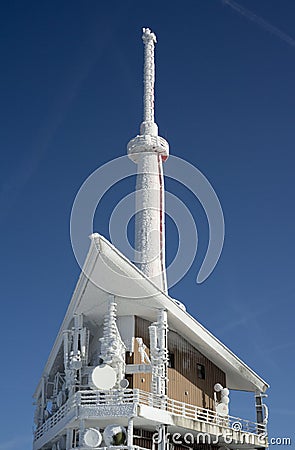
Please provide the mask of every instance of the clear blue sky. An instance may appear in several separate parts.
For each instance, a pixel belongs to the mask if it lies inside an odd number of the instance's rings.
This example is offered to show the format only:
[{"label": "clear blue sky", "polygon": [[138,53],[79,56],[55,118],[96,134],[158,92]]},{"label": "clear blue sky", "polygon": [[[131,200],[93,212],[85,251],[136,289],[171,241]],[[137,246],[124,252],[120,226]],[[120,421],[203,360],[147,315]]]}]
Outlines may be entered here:
[{"label": "clear blue sky", "polygon": [[[225,215],[226,235],[223,253],[215,270],[205,283],[196,285],[195,277],[204,256],[208,234],[206,221],[202,209],[182,187],[167,183],[167,187],[186,202],[198,221],[200,240],[199,252],[190,272],[171,291],[171,295],[185,303],[192,314],[258,373],[271,384],[267,402],[270,407],[269,436],[294,436],[294,290],[294,192],[295,46],[227,6],[221,0],[161,1],[29,1],[11,0],[0,5],[1,55],[0,86],[1,209],[0,232],[2,261],[1,302],[1,435],[0,450],[30,450],[33,413],[31,396],[38,381],[79,275],[79,268],[72,252],[69,234],[69,221],[72,204],[79,187],[91,172],[104,163],[125,153],[128,140],[137,134],[142,110],[142,53],[141,28],[148,25],[157,33],[157,103],[156,118],[162,135],[169,140],[172,154],[182,157],[198,167],[210,181],[218,195]],[[295,3],[291,0],[239,0],[241,4],[294,39]],[[231,414],[254,419],[253,397],[239,404],[240,396],[232,395]],[[110,209],[106,203],[96,222],[96,231],[107,236]],[[175,247],[175,230],[168,220],[167,239],[169,260]],[[111,203],[118,200],[119,190],[110,195]]]}]

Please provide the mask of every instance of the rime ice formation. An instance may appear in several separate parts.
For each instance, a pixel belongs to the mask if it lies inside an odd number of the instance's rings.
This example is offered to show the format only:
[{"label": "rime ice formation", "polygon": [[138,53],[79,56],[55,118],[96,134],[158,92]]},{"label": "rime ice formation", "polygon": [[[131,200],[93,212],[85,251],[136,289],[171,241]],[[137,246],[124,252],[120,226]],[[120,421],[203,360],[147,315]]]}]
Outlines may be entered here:
[{"label": "rime ice formation", "polygon": [[103,335],[100,339],[101,345],[101,350],[100,357],[104,364],[108,364],[115,369],[117,376],[117,388],[120,382],[124,377],[125,369],[125,356],[126,348],[122,340],[116,324],[116,303],[111,295],[109,302],[108,311],[104,318]]},{"label": "rime ice formation", "polygon": [[154,89],[155,77],[154,46],[156,42],[156,36],[149,28],[144,28],[142,37],[144,44],[144,85],[143,108],[143,121],[140,127],[140,134],[130,141],[127,147],[128,155],[137,165],[136,202],[135,233],[135,260],[138,266],[162,291],[167,292],[167,285],[165,263],[165,227],[164,182],[162,162],[168,158],[169,148],[167,141],[158,135],[158,127],[154,120]]},{"label": "rime ice formation", "polygon": [[[223,449],[225,442],[232,442],[230,448],[267,449],[267,429],[268,411],[263,399],[268,385],[186,311],[181,304],[167,295],[164,246],[164,192],[162,163],[168,156],[168,143],[158,135],[158,129],[154,119],[154,47],[157,37],[148,29],[143,29],[144,53],[144,113],[139,135],[128,143],[128,155],[137,164],[136,219],[136,256],[141,272],[107,240],[95,232],[90,236],[91,244],[70,303],[34,395],[36,405],[33,450],[174,450],[177,436],[178,450],[187,450],[188,445],[197,450],[205,445],[208,450]],[[257,423],[229,415],[229,389],[255,393]],[[100,282],[108,279],[107,289]],[[96,274],[97,284],[92,281],[92,274]],[[114,295],[114,285],[118,291]]]}]

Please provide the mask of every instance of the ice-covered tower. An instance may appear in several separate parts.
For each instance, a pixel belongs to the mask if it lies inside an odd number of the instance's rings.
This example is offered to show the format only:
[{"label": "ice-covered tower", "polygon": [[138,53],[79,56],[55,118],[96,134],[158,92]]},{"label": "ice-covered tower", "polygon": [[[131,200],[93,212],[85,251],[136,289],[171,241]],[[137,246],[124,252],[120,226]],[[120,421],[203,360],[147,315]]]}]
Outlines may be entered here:
[{"label": "ice-covered tower", "polygon": [[[191,315],[176,301],[166,293],[164,246],[164,213],[162,161],[168,157],[168,143],[159,136],[154,119],[154,53],[155,35],[148,29],[144,29],[143,36],[145,47],[144,96],[144,116],[139,135],[128,144],[128,155],[138,166],[137,189],[136,246],[140,270],[101,235],[94,233],[90,236],[91,244],[71,300],[34,394],[35,406],[33,450],[185,450],[189,447],[195,450],[223,450],[227,449],[264,450],[267,446],[267,430],[268,410],[263,401],[268,384]],[[256,422],[231,416],[229,408],[230,390],[254,392],[256,407]]]},{"label": "ice-covered tower", "polygon": [[154,281],[162,291],[167,292],[167,285],[165,265],[165,232],[164,181],[162,164],[169,156],[169,146],[167,141],[158,135],[158,128],[154,116],[154,93],[155,73],[154,48],[156,41],[156,35],[148,28],[143,28],[144,56],[144,85],[143,108],[143,121],[140,127],[140,133],[127,144],[128,155],[137,165],[136,202],[135,233],[135,261],[144,274]]}]

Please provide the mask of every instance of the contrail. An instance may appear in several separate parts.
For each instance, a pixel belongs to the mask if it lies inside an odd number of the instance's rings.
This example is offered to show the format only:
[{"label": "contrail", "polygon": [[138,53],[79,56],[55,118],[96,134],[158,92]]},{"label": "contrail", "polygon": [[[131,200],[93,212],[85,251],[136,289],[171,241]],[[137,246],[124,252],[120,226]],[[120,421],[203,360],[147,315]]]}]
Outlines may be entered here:
[{"label": "contrail", "polygon": [[295,47],[295,39],[294,39],[279,29],[255,14],[249,10],[243,7],[239,4],[232,0],[222,0],[222,3],[230,7],[237,12],[258,25],[259,26],[272,34],[276,36],[283,41],[294,47]]}]

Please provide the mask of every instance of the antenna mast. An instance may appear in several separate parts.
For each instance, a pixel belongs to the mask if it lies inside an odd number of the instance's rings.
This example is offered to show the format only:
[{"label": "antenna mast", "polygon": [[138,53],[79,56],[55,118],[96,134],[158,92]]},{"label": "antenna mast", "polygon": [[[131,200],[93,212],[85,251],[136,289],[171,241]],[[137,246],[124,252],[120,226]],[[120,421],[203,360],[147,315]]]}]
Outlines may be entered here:
[{"label": "antenna mast", "polygon": [[167,293],[167,286],[165,262],[165,231],[164,180],[162,162],[168,158],[169,152],[169,145],[167,141],[158,135],[158,128],[154,118],[154,93],[155,73],[154,48],[156,41],[156,35],[148,28],[143,28],[144,58],[144,70],[143,121],[140,127],[140,133],[127,144],[128,157],[137,164],[136,201],[135,234],[135,261],[140,269],[163,291]]},{"label": "antenna mast", "polygon": [[144,84],[143,107],[143,122],[141,125],[140,134],[149,134],[157,136],[158,134],[158,128],[154,121],[154,95],[155,73],[154,48],[156,41],[157,43],[155,34],[151,32],[151,30],[147,28],[143,28],[143,34],[142,38],[144,43]]}]

